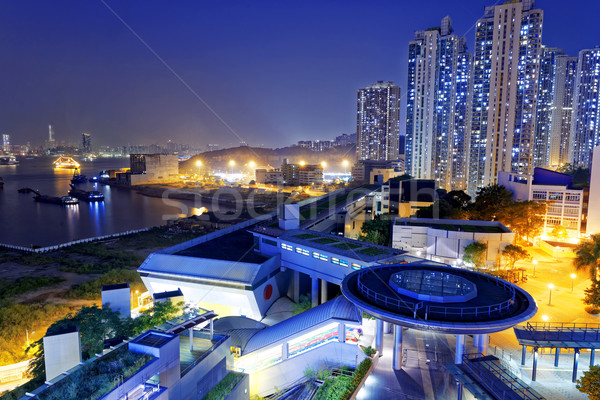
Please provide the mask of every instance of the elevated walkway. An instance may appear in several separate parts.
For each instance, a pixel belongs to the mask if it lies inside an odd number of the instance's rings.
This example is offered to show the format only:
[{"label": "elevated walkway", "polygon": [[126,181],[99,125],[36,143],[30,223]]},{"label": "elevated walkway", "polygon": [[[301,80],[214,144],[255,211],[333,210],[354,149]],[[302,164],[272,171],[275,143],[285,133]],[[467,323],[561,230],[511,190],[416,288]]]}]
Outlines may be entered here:
[{"label": "elevated walkway", "polygon": [[561,349],[574,349],[572,382],[576,382],[580,349],[590,349],[590,366],[595,364],[595,353],[596,349],[600,348],[600,324],[577,323],[545,322],[529,323],[513,327],[516,336],[519,343],[522,347],[522,358],[521,365],[525,365],[525,359],[528,346],[533,347],[534,352],[533,357],[532,380],[536,381],[536,374],[539,348],[551,348],[555,350],[555,357],[554,366],[558,368],[560,353]]},{"label": "elevated walkway", "polygon": [[[527,385],[516,376],[507,368],[501,364],[498,358],[494,356],[484,356],[478,353],[466,354],[463,357],[463,363],[458,367],[462,371],[478,385],[484,389],[491,398],[505,400],[541,400],[545,398]],[[484,396],[480,393],[481,398],[490,398]]]}]

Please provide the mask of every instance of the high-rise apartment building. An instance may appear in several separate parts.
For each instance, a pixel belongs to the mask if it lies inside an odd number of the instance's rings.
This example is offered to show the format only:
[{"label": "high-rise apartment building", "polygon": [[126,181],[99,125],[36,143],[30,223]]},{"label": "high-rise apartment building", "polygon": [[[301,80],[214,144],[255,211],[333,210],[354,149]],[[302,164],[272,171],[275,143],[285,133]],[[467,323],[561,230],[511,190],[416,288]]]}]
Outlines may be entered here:
[{"label": "high-rise apartment building", "polygon": [[435,179],[437,187],[449,190],[466,188],[466,144],[465,137],[468,137],[470,121],[467,117],[469,112],[471,55],[467,53],[465,39],[453,34],[451,19],[447,16],[442,21],[441,27],[416,32],[414,41],[409,42],[408,80],[407,89],[406,161],[407,171],[411,176],[420,179]]},{"label": "high-rise apartment building", "polygon": [[85,153],[91,153],[92,149],[92,143],[91,145],[92,140],[91,138],[91,134],[87,133],[82,133],[82,148]]},{"label": "high-rise apartment building", "polygon": [[572,139],[573,139],[571,148],[572,162],[575,166],[591,167],[592,157],[594,147],[600,145],[600,46],[593,49],[585,49],[580,51],[578,60],[574,99],[573,104]]},{"label": "high-rise apartment building", "polygon": [[562,49],[552,48],[544,48],[540,60],[540,67],[538,91],[538,100],[536,130],[534,148],[533,163],[535,167],[549,167],[555,169],[569,162],[569,154],[572,117],[572,107],[575,84],[577,58],[564,55]]},{"label": "high-rise apartment building", "polygon": [[8,134],[2,134],[2,150],[7,153],[10,152],[10,135]]},{"label": "high-rise apartment building", "polygon": [[395,160],[399,158],[399,146],[400,94],[400,87],[391,82],[380,81],[375,84],[359,90],[357,98],[357,160]]},{"label": "high-rise apartment building", "polygon": [[479,188],[496,182],[499,171],[526,174],[532,173],[539,70],[539,60],[541,49],[543,11],[535,8],[534,0],[524,0],[520,2],[513,1],[485,8],[484,17],[476,22],[475,47],[473,74],[473,94],[468,181],[468,193],[474,195]]}]

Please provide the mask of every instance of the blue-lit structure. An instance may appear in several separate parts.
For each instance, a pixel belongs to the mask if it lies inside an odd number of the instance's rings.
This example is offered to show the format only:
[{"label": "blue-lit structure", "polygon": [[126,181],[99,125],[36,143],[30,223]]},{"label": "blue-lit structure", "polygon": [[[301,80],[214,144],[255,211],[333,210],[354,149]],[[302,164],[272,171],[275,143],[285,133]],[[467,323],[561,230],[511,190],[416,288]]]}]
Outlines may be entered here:
[{"label": "blue-lit structure", "polygon": [[[402,349],[402,328],[434,331],[443,333],[456,334],[456,363],[461,364],[464,350],[464,334],[476,334],[481,353],[486,353],[487,334],[504,330],[527,320],[537,312],[536,302],[527,292],[512,284],[500,279],[476,272],[421,261],[413,263],[380,266],[354,272],[346,277],[342,283],[342,293],[361,310],[377,318],[376,345],[381,349],[384,321],[395,325],[395,343],[393,357],[393,367],[400,370]],[[405,282],[399,286],[398,274],[405,274]]]}]

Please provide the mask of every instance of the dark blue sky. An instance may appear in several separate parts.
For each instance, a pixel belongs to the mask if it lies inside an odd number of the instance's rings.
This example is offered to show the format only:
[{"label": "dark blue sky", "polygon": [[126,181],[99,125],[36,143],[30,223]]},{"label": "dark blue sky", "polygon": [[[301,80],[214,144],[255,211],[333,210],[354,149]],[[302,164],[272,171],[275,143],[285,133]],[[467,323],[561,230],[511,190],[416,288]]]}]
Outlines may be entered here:
[{"label": "dark blue sky", "polygon": [[[7,0],[0,3],[0,133],[11,133],[13,143],[41,143],[47,136],[47,124],[53,123],[57,140],[77,140],[82,131],[92,132],[95,144],[165,143],[167,139],[199,146],[208,143],[237,146],[240,137],[251,145],[282,146],[304,139],[320,139],[355,131],[356,90],[379,80],[393,80],[405,90],[407,47],[415,30],[436,26],[444,15],[451,15],[456,33],[467,35],[469,49],[473,49],[473,25],[490,1],[330,1],[326,0],[278,1],[104,1],[236,132],[237,136],[214,116],[201,101],[138,40],[100,0]],[[598,29],[599,2],[539,0],[536,5],[544,10],[543,44],[564,48],[568,54],[576,55],[579,50],[600,44]]]}]

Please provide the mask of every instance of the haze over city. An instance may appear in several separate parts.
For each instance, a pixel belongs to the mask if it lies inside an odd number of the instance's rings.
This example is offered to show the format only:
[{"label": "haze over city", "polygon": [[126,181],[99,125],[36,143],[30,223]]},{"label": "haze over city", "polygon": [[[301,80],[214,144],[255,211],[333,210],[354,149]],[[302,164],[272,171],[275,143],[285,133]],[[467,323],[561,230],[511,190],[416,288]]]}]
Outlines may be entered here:
[{"label": "haze over city", "polygon": [[[6,55],[0,61],[1,102],[0,107],[1,132],[11,134],[13,143],[41,144],[47,137],[47,124],[53,124],[57,140],[78,142],[81,132],[91,132],[97,145],[163,142],[167,140],[194,145],[216,142],[222,147],[238,145],[240,141],[268,147],[286,146],[300,140],[329,138],[356,130],[356,90],[378,80],[390,80],[402,87],[402,119],[405,113],[407,45],[416,30],[438,25],[442,17],[450,15],[457,35],[466,35],[469,51],[473,49],[473,26],[488,3],[479,1],[410,3],[389,1],[361,2],[357,1],[249,2],[197,2],[135,1],[127,3],[104,1],[21,1],[1,3],[0,43]],[[536,5],[544,9],[544,44],[565,49],[565,53],[575,57],[581,48],[591,48],[598,44],[596,21],[600,8],[598,1],[579,2],[576,8],[559,1],[542,0]],[[232,129],[227,128],[192,92],[191,87]],[[156,56],[163,59],[184,81],[185,85]]]}]

